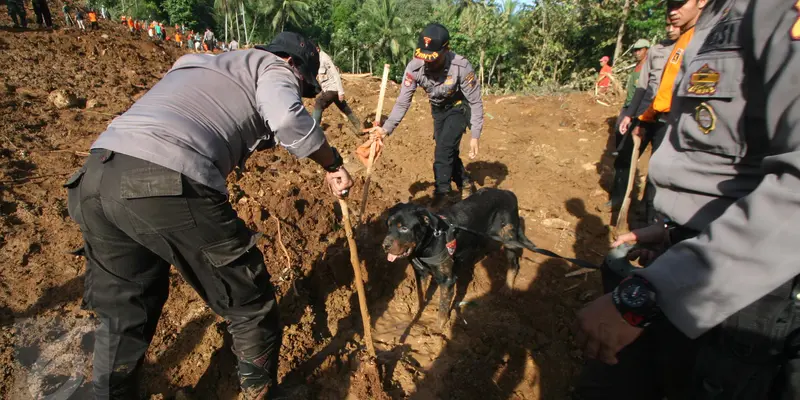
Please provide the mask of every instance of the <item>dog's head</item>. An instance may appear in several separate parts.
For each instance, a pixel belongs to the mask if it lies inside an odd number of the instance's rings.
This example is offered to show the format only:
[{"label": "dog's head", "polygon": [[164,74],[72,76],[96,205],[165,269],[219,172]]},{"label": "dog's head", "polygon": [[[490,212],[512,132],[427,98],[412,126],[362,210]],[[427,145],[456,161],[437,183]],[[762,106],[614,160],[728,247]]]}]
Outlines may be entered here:
[{"label": "dog's head", "polygon": [[382,246],[387,255],[387,259],[392,262],[399,258],[409,257],[417,247],[424,241],[426,237],[431,232],[436,217],[426,208],[416,205],[408,203],[402,203],[394,206],[388,211],[387,224],[387,234],[383,242]]}]

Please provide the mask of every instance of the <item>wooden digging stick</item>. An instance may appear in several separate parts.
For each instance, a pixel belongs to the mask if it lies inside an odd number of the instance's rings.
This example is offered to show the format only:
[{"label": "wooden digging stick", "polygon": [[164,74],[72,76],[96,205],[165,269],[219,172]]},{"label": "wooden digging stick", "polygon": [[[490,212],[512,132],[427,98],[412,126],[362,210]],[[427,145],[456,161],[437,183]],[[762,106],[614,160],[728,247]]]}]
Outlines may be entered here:
[{"label": "wooden digging stick", "polygon": [[[359,222],[363,222],[365,218],[365,214],[371,180],[371,176],[372,168],[376,152],[377,142],[373,142],[370,148],[370,153],[366,171],[366,175],[359,216]],[[385,64],[384,68],[375,118],[372,126],[379,126],[381,121],[383,105],[390,68],[390,64]]]},{"label": "wooden digging stick", "polygon": [[631,157],[631,163],[624,200],[619,211],[618,218],[616,224],[616,230],[619,231],[624,228],[627,230],[628,226],[627,221],[627,217],[631,201],[631,194],[634,182],[634,180],[638,164],[639,154],[639,150],[641,142],[641,138],[631,132],[633,143],[633,149]]},{"label": "wooden digging stick", "polygon": [[376,354],[371,334],[371,322],[369,312],[367,307],[365,291],[360,266],[361,264],[359,258],[356,244],[350,220],[349,211],[347,203],[344,199],[339,199],[339,203],[342,211],[342,216],[350,251],[350,259],[354,272],[354,278],[356,286],[362,319],[364,332],[364,337],[369,355],[374,358]]}]

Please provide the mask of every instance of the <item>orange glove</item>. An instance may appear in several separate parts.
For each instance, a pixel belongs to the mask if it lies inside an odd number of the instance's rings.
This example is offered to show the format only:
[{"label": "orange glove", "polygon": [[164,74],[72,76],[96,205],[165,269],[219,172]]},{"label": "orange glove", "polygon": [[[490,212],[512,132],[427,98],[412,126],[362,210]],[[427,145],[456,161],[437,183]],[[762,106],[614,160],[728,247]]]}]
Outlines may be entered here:
[{"label": "orange glove", "polygon": [[356,154],[358,158],[365,166],[369,166],[369,158],[371,147],[374,143],[376,147],[375,151],[375,155],[373,163],[378,159],[382,151],[383,146],[382,139],[378,138],[371,138],[365,142],[356,149]]}]

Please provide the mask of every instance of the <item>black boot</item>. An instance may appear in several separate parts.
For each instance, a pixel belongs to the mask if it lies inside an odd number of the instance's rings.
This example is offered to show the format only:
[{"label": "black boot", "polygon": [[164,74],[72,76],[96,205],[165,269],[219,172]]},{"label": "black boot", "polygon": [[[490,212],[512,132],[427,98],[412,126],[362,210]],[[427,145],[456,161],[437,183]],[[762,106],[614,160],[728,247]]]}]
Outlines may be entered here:
[{"label": "black boot", "polygon": [[610,193],[610,201],[605,205],[613,210],[620,207],[622,205],[627,187],[628,176],[630,172],[630,168],[617,168],[615,171],[614,177]]},{"label": "black boot", "polygon": [[266,400],[271,399],[270,395],[270,391],[274,383],[269,371],[248,361],[240,359],[238,363],[238,374],[242,393],[245,400]]},{"label": "black boot", "polygon": [[444,205],[446,198],[446,193],[436,192],[435,192],[432,199],[430,206],[430,207],[433,211],[437,211]]},{"label": "black boot", "polygon": [[362,129],[363,129],[363,125],[360,119],[352,112],[351,112],[347,114],[347,117],[351,124],[353,128],[353,132],[354,132],[356,136],[360,136],[363,134]]}]

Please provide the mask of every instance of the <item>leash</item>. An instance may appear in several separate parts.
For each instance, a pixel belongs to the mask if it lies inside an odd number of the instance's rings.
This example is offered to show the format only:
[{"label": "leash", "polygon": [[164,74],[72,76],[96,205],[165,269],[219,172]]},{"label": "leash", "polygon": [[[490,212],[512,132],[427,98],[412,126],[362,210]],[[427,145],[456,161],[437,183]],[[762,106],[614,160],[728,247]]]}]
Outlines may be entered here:
[{"label": "leash", "polygon": [[[537,247],[531,241],[531,246],[526,246],[517,240],[517,243],[511,243],[529,250],[533,252],[553,258],[561,259],[582,268],[596,269],[600,269],[601,267],[587,261],[574,258],[565,257],[549,250]],[[493,237],[485,233],[476,231],[468,228],[451,223],[447,218],[441,215],[435,215],[441,220],[447,224],[452,230],[460,230],[490,239],[504,244],[508,244],[497,238]]]}]

